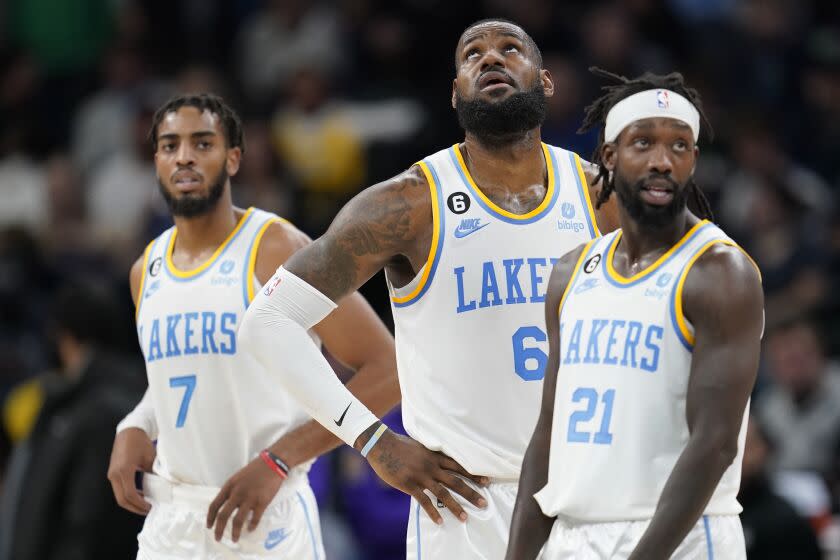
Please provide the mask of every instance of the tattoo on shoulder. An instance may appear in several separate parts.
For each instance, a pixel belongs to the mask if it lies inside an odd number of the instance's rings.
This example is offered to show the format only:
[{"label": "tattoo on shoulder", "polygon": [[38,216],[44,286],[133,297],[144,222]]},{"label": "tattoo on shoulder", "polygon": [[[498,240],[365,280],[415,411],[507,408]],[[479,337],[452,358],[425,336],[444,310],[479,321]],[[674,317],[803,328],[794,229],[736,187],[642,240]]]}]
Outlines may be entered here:
[{"label": "tattoo on shoulder", "polygon": [[[431,208],[428,203],[429,191],[423,171],[415,166],[403,173],[360,194],[341,211],[326,234],[312,246],[312,251],[318,252],[313,256],[311,252],[300,270],[296,268],[295,273],[319,288],[329,297],[342,297],[355,287],[360,274],[371,276],[386,264],[390,258],[405,251],[415,239],[417,225],[426,214],[431,215]],[[419,204],[424,199],[427,204]]]}]

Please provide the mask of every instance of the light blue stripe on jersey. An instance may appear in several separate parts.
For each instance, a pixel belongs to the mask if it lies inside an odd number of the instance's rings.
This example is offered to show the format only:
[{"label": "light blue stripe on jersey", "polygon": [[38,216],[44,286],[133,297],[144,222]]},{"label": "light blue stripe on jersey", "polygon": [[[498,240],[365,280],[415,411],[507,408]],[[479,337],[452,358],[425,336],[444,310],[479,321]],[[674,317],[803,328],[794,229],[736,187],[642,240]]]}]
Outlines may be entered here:
[{"label": "light blue stripe on jersey", "polygon": [[[572,170],[574,170],[574,174],[581,203],[586,218],[585,218],[592,238],[596,237],[594,226],[592,223],[591,217],[589,211],[589,206],[580,177],[580,173],[577,173],[577,168],[575,158],[575,154],[571,152],[567,152]],[[555,161],[555,177],[558,177],[558,170]]]},{"label": "light blue stripe on jersey", "polygon": [[644,281],[651,276],[655,272],[661,270],[699,235],[708,228],[717,226],[710,222],[700,227],[674,251],[662,262],[655,266],[651,266],[642,276],[631,282],[625,284],[615,281],[610,275],[607,269],[607,263],[613,246],[616,242],[617,236],[615,233],[605,249],[602,259],[603,274],[610,284],[619,288],[625,288],[634,286]]},{"label": "light blue stripe on jersey", "polygon": [[[150,273],[149,268],[155,259],[154,254],[157,246],[162,236],[162,235],[155,239],[149,251],[149,260],[145,263],[145,267],[143,271],[144,278],[143,283],[143,288],[142,293],[138,294],[136,314],[135,316],[139,319],[143,301],[143,297],[149,287],[150,279],[152,278]],[[164,263],[161,262],[162,268]]]},{"label": "light blue stripe on jersey", "polygon": [[676,311],[676,300],[677,288],[679,284],[679,277],[673,282],[672,291],[670,297],[669,314],[671,322],[678,339],[681,343],[689,352],[693,352],[693,346],[684,336],[677,320]]},{"label": "light blue stripe on jersey", "polygon": [[445,211],[444,203],[442,199],[442,188],[440,180],[433,164],[428,160],[423,160],[432,175],[437,194],[437,201],[439,222],[438,241],[433,262],[432,262],[430,271],[420,292],[410,300],[400,303],[392,300],[394,307],[399,308],[410,306],[422,297],[432,284],[438,264],[440,261],[443,249],[446,230],[445,225]]},{"label": "light blue stripe on jersey", "polygon": [[167,263],[168,257],[167,253],[172,236],[175,230],[174,226],[170,231],[164,251],[162,264],[168,276],[172,279],[178,282],[188,282],[199,278],[205,274],[210,270],[213,269],[216,262],[222,262],[222,258],[232,244],[245,228],[253,217],[256,212],[251,212],[233,236],[227,240],[226,244],[222,252],[217,255],[214,263],[209,266],[196,275],[185,278],[180,278],[172,274],[169,270]]},{"label": "light blue stripe on jersey", "polygon": [[708,560],[714,560],[714,553],[711,535],[709,520],[707,515],[703,515],[703,520],[706,538],[707,550],[707,554]]},{"label": "light blue stripe on jersey", "polygon": [[417,560],[421,560],[421,547],[420,524],[420,518],[421,514],[419,501],[416,507],[416,516],[415,514],[416,522],[416,529],[417,551]]},{"label": "light blue stripe on jersey", "polygon": [[298,490],[296,494],[299,501],[303,509],[307,524],[308,531],[310,536],[311,542],[313,549],[313,558],[316,560],[319,558],[318,552],[318,548],[316,542],[314,531],[310,520],[308,508],[304,499]]},{"label": "light blue stripe on jersey", "polygon": [[551,161],[546,163],[551,165],[554,173],[554,187],[551,200],[547,206],[540,212],[531,218],[525,219],[514,219],[503,215],[490,208],[484,201],[480,195],[476,193],[466,176],[455,154],[455,148],[453,147],[448,150],[453,165],[458,172],[463,183],[466,187],[473,195],[474,200],[489,214],[507,223],[518,225],[526,225],[537,221],[549,214],[559,196],[559,192],[561,187],[558,166],[551,148],[547,149],[548,154]]},{"label": "light blue stripe on jersey", "polygon": [[267,213],[261,215],[265,218],[254,231],[244,258],[242,276],[242,289],[244,306],[247,311],[250,303],[248,296],[248,283],[253,282],[253,278],[248,278],[248,272],[251,255],[255,245],[256,241],[265,222],[270,220],[275,217]]}]

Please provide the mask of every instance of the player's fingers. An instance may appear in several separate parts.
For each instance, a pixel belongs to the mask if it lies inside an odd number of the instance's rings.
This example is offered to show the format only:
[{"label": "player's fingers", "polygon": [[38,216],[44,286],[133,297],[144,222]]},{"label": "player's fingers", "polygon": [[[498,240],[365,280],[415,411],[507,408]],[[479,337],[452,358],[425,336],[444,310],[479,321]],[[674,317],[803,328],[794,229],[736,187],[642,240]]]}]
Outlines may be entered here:
[{"label": "player's fingers", "polygon": [[119,477],[122,489],[122,496],[125,504],[123,507],[131,511],[140,515],[146,515],[150,509],[150,504],[144,500],[142,496],[135,486],[133,473],[129,476],[124,473]]},{"label": "player's fingers", "polygon": [[412,495],[426,512],[432,520],[434,522],[439,525],[443,524],[443,519],[432,502],[422,489],[412,494]]},{"label": "player's fingers", "polygon": [[444,485],[466,499],[476,507],[483,508],[487,506],[487,501],[480,493],[470,486],[459,476],[453,474],[441,481]]},{"label": "player's fingers", "polygon": [[222,537],[229,518],[238,506],[232,499],[226,502],[220,510],[216,519],[214,533],[216,541],[220,541]]},{"label": "player's fingers", "polygon": [[462,476],[471,480],[481,486],[485,486],[489,485],[490,481],[489,477],[476,475],[473,475],[464,469],[459,463],[447,456],[439,453],[440,459],[439,465],[443,468],[455,472]]},{"label": "player's fingers", "polygon": [[208,510],[206,522],[206,526],[208,529],[212,528],[214,524],[219,511],[222,506],[228,499],[230,492],[230,488],[228,484],[225,484],[210,504]]},{"label": "player's fingers", "polygon": [[463,522],[467,520],[467,514],[458,502],[453,497],[449,491],[442,484],[434,484],[430,489],[437,498],[438,504],[446,507],[458,519]]},{"label": "player's fingers", "polygon": [[237,512],[232,521],[232,538],[233,542],[238,542],[241,533],[242,527],[252,509],[251,505],[244,504],[240,504]]},{"label": "player's fingers", "polygon": [[253,508],[251,517],[249,523],[248,527],[249,531],[254,531],[258,526],[260,521],[270,502],[263,503],[259,502]]}]

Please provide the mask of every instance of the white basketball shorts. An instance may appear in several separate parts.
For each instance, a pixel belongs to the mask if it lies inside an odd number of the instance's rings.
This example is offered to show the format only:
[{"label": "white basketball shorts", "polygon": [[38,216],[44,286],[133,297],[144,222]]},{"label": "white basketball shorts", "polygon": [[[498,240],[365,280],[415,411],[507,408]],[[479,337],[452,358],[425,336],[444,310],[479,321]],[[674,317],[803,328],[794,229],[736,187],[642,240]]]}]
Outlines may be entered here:
[{"label": "white basketball shorts", "polygon": [[317,505],[306,476],[294,473],[283,484],[272,502],[266,510],[256,530],[250,533],[244,526],[237,544],[231,540],[231,521],[230,518],[221,541],[217,542],[212,529],[206,529],[206,517],[209,506],[219,489],[171,483],[153,474],[144,474],[143,485],[144,496],[152,506],[138,539],[138,560],[323,560],[325,556],[322,540]]},{"label": "white basketball shorts", "polygon": [[409,521],[407,529],[407,560],[442,560],[446,559],[471,560],[503,560],[506,552],[511,520],[518,489],[518,482],[493,482],[485,489],[468,482],[474,488],[489,502],[485,509],[478,508],[451,492],[469,516],[466,522],[461,522],[448,509],[438,508],[444,520],[442,525],[435,524],[413,498],[411,501]]},{"label": "white basketball shorts", "polygon": [[[649,524],[649,520],[629,522],[597,523],[578,523],[558,518],[555,522],[547,542],[538,558],[544,560],[621,560],[629,557]],[[746,560],[745,542],[739,516],[703,516],[692,529],[671,557],[672,560]]]}]

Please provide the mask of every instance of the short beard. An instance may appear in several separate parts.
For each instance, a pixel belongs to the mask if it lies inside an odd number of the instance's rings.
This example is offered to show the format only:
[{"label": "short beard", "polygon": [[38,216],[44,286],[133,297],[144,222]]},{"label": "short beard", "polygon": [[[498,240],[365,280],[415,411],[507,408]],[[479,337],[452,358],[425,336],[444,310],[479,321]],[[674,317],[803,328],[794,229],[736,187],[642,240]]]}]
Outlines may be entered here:
[{"label": "short beard", "polygon": [[[632,219],[641,226],[652,229],[662,229],[674,223],[677,216],[686,210],[688,191],[690,180],[684,185],[680,185],[669,176],[658,174],[652,174],[645,178],[637,181],[633,184],[623,178],[616,166],[613,172],[613,185],[620,202]],[[673,198],[670,204],[663,206],[656,206],[645,203],[640,196],[641,191],[646,182],[653,178],[666,179],[671,182],[673,189]]]},{"label": "short beard", "polygon": [[206,214],[213,210],[221,198],[224,191],[225,185],[229,178],[226,169],[222,168],[215,180],[211,185],[206,195],[188,194],[179,197],[172,195],[158,177],[158,184],[159,190],[165,201],[172,215],[187,218],[191,218],[201,216]]},{"label": "short beard", "polygon": [[528,91],[514,93],[504,100],[493,103],[481,99],[465,100],[456,91],[456,112],[460,126],[467,132],[473,135],[483,144],[490,146],[499,146],[508,144],[523,137],[529,131],[542,125],[546,118],[547,104],[542,84],[538,83],[535,87]]}]

